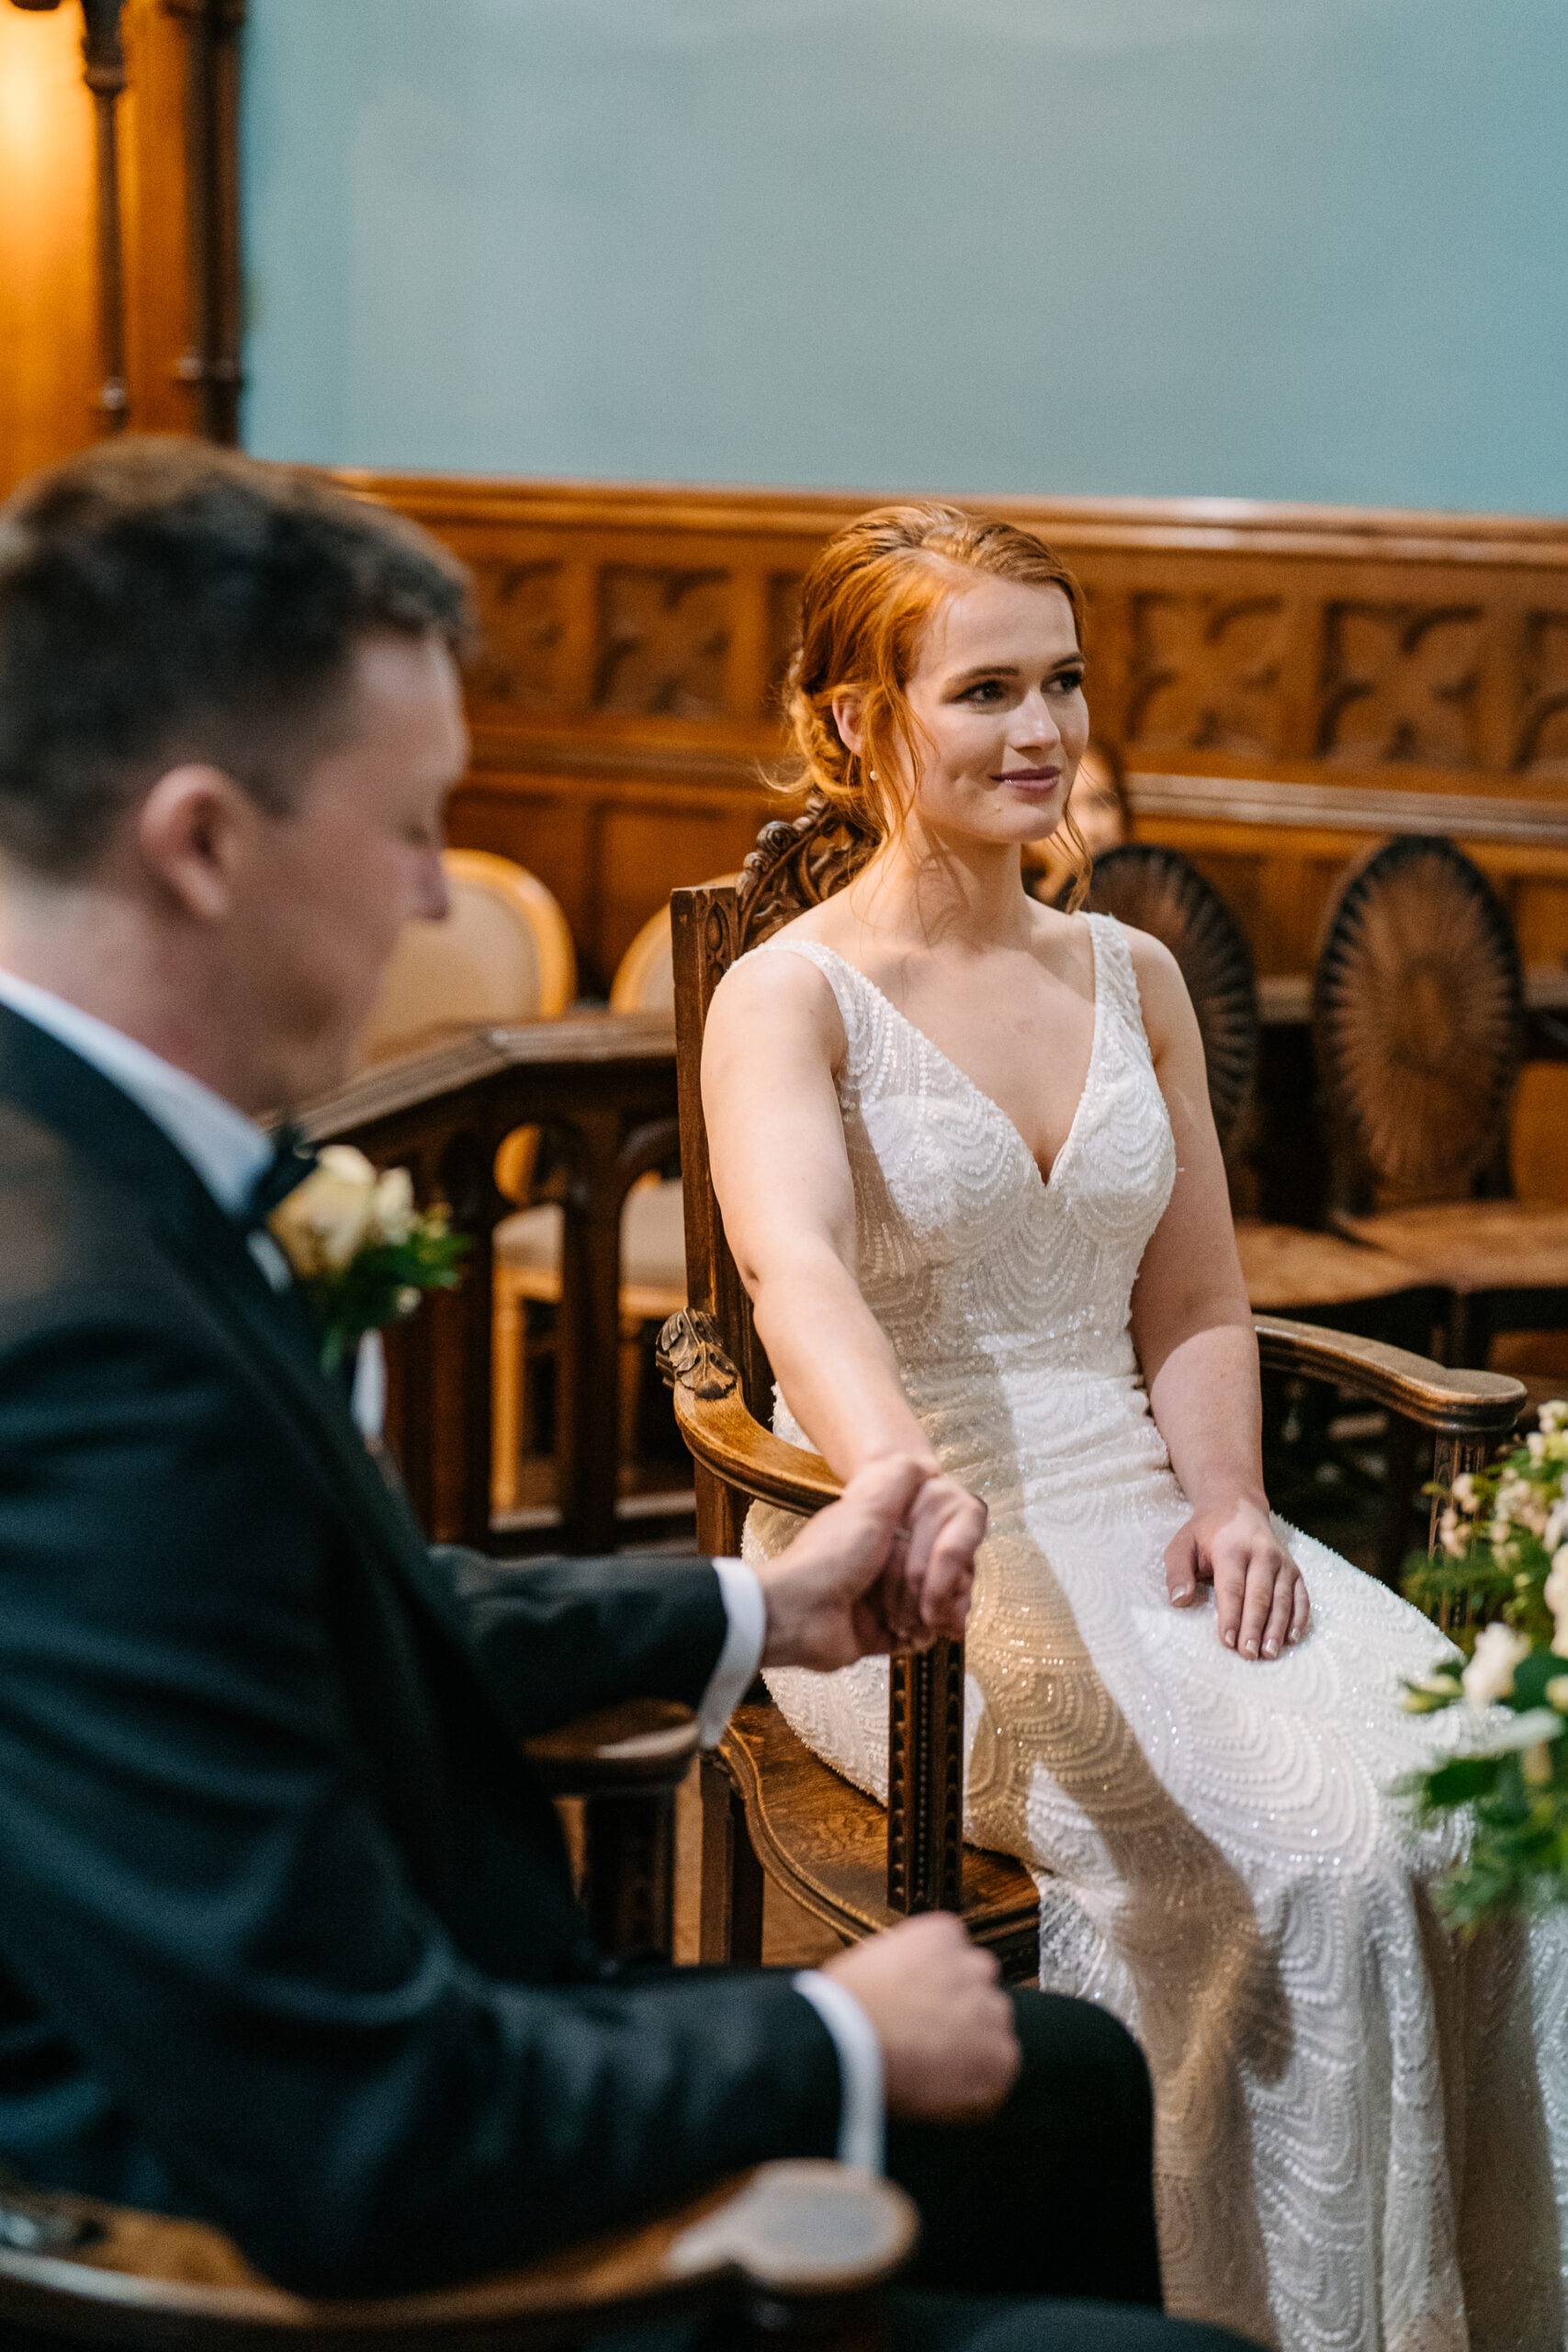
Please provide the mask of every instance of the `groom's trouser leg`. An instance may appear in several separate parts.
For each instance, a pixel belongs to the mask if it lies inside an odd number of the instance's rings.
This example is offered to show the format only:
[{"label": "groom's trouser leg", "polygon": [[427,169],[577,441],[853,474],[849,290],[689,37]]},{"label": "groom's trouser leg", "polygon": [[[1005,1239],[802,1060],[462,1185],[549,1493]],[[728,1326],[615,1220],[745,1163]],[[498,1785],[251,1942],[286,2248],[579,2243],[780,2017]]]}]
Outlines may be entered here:
[{"label": "groom's trouser leg", "polygon": [[990,2294],[1093,2298],[1124,2305],[1159,2306],[1160,2290],[1152,2187],[1152,2099],[1146,2065],[1130,2034],[1104,2010],[1062,1996],[1025,1991],[1012,1996],[1024,2061],[1015,2087],[999,2113],[980,2126],[889,2124],[887,2170],[915,2197],[923,2219],[922,2243],[909,2281],[914,2285]]}]

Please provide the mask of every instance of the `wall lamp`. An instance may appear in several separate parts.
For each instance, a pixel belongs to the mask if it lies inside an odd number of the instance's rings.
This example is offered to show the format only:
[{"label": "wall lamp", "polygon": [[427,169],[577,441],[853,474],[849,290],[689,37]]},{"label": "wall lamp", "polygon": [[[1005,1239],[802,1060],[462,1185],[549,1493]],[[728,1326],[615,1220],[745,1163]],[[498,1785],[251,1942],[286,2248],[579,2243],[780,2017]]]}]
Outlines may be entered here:
[{"label": "wall lamp", "polygon": [[[96,400],[108,431],[121,430],[127,421],[124,279],[118,143],[118,101],[127,84],[120,25],[123,0],[82,0],[85,26],[83,42],[85,79],[94,97],[96,116],[100,321],[101,387]],[[12,0],[12,5],[28,12],[52,13],[62,0]]]},{"label": "wall lamp", "polygon": [[[240,356],[240,241],[238,143],[239,46],[247,0],[163,0],[164,12],[180,21],[186,39],[186,206],[191,342],[175,365],[175,376],[194,392],[197,431],[220,442],[236,441],[242,374]],[[109,431],[122,429],[128,418],[123,250],[117,107],[128,83],[120,22],[126,0],[82,0],[84,78],[94,97],[96,114],[102,383],[97,401]],[[62,0],[11,0],[11,6],[27,12],[54,13]]]}]

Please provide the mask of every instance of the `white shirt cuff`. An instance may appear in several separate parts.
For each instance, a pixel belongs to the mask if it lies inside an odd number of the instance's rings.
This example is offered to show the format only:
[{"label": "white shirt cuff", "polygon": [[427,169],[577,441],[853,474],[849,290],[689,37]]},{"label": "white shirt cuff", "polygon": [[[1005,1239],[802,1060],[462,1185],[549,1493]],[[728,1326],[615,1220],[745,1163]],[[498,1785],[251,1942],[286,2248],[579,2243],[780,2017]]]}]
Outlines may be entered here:
[{"label": "white shirt cuff", "polygon": [[754,1571],[739,1558],[718,1557],[711,1562],[719,1580],[728,1622],[725,1642],[698,1708],[699,1736],[703,1747],[716,1746],[759,1668],[766,1637],[766,1605],[761,1583]]},{"label": "white shirt cuff", "polygon": [[835,2043],[840,2064],[841,2104],[837,2155],[840,2162],[875,2174],[883,2173],[885,2154],[885,2094],[883,2060],[876,2032],[860,2002],[839,1983],[818,1971],[803,1971],[792,1977],[793,1988],[812,2004]]}]

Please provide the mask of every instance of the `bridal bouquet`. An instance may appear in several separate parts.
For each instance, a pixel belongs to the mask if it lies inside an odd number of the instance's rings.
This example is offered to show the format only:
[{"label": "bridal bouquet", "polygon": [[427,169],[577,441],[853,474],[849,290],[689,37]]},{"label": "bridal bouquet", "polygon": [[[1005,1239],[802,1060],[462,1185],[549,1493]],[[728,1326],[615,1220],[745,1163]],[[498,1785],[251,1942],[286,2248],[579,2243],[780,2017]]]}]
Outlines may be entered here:
[{"label": "bridal bouquet", "polygon": [[1404,1586],[1408,1598],[1440,1619],[1457,1600],[1467,1621],[1453,1636],[1469,1656],[1461,1669],[1444,1668],[1406,1688],[1406,1706],[1416,1713],[1501,1703],[1513,1719],[1406,1785],[1426,1817],[1465,1805],[1473,1808],[1475,1829],[1468,1858],[1449,1881],[1443,1897],[1452,1916],[1464,1925],[1568,1902],[1568,1402],[1543,1406],[1538,1431],[1504,1462],[1455,1478],[1439,1518],[1440,1550],[1435,1559],[1412,1564]]},{"label": "bridal bouquet", "polygon": [[407,1168],[379,1171],[355,1148],[334,1144],[322,1148],[315,1169],[283,1200],[268,1220],[271,1231],[292,1262],[322,1327],[322,1370],[334,1374],[364,1334],[412,1314],[424,1290],[455,1287],[468,1238],[450,1233],[448,1213],[443,1204],[420,1213]]}]

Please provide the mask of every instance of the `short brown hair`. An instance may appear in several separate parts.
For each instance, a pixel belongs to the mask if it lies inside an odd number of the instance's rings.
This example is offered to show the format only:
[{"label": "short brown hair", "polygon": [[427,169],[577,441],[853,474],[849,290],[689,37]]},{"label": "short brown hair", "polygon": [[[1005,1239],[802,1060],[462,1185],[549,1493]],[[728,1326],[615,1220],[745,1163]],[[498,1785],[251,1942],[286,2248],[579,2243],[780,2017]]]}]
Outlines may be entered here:
[{"label": "short brown hair", "polygon": [[[1017,525],[933,502],[883,506],[861,516],[831,537],[809,567],[801,590],[801,639],[786,677],[785,707],[799,761],[783,788],[814,793],[852,818],[859,829],[878,841],[896,831],[902,818],[891,788],[891,746],[897,741],[916,768],[915,724],[905,692],[926,626],[968,571],[1060,590],[1070,606],[1079,641],[1082,636],[1082,594],[1070,571],[1043,541]],[[839,735],[831,707],[836,693],[853,685],[864,695],[863,753],[852,753]],[[1086,888],[1089,858],[1069,812],[1061,821],[1080,880],[1075,901]]]},{"label": "short brown hair", "polygon": [[357,641],[375,631],[437,632],[458,652],[467,646],[471,616],[464,569],[421,528],[302,469],[269,464],[200,442],[149,437],[98,444],[26,482],[0,510],[0,851],[30,870],[64,878],[92,870],[119,819],[169,766],[189,759],[212,761],[276,813],[290,807],[323,729],[336,716]]}]

